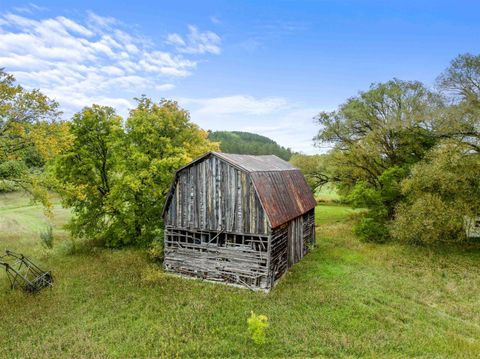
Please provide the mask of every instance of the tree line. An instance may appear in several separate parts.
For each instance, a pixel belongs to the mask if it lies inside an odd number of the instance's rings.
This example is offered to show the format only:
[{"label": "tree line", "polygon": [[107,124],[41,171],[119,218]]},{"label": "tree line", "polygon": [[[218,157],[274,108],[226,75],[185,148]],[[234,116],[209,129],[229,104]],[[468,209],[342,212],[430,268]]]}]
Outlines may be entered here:
[{"label": "tree line", "polygon": [[136,105],[124,119],[111,107],[95,105],[82,109],[68,121],[64,121],[57,102],[36,90],[28,90],[17,84],[13,76],[0,69],[0,191],[23,189],[45,205],[47,212],[50,205],[49,194],[53,191],[60,194],[63,205],[72,208],[73,215],[68,227],[74,237],[90,239],[111,247],[133,244],[147,244],[161,237],[163,224],[160,213],[175,170],[204,153],[211,150],[255,154],[275,154],[290,161],[304,171],[308,182],[313,189],[328,183],[335,186],[345,202],[365,210],[355,225],[355,232],[364,240],[383,242],[395,239],[410,243],[427,243],[465,240],[465,220],[480,214],[480,56],[465,54],[457,57],[437,79],[435,88],[429,88],[420,82],[395,79],[382,83],[372,84],[368,90],[348,99],[334,111],[320,113],[315,117],[320,129],[314,140],[319,144],[332,147],[327,154],[312,156],[296,154],[261,136],[237,132],[206,132],[191,122],[188,112],[173,101],[163,100],[157,103],[144,96],[136,99]]},{"label": "tree line", "polygon": [[287,161],[292,157],[292,149],[281,146],[274,141],[267,137],[252,133],[237,131],[209,131],[209,135],[208,138],[213,141],[220,143],[220,151],[227,153],[257,155],[275,155]]}]

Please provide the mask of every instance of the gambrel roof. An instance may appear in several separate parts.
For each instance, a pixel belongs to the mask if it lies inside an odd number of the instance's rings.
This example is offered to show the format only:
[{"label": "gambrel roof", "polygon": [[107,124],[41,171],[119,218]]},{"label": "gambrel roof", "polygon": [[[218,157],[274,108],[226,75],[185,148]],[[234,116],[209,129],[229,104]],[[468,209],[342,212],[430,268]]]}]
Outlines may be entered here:
[{"label": "gambrel roof", "polygon": [[289,163],[273,155],[264,155],[258,156],[248,155],[230,154],[215,152],[210,152],[193,161],[185,166],[177,170],[175,177],[165,203],[164,214],[169,205],[175,186],[179,172],[201,161],[209,156],[215,156],[223,160],[242,171],[250,174],[251,179],[263,208],[270,222],[272,228],[277,227],[299,216],[304,214],[315,207],[316,203],[311,190],[306,181],[301,171]]}]

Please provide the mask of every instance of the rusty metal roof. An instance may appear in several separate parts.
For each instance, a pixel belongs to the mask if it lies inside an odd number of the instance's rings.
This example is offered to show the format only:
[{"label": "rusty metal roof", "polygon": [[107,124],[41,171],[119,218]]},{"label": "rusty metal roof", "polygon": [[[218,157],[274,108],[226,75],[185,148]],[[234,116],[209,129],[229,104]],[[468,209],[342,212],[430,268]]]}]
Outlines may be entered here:
[{"label": "rusty metal roof", "polygon": [[286,171],[278,171],[256,172],[251,173],[251,177],[260,200],[273,228],[277,227],[307,212],[315,207],[316,203],[311,190],[307,183],[301,171],[297,169]]},{"label": "rusty metal roof", "polygon": [[[304,214],[315,207],[316,203],[311,190],[307,183],[303,174],[300,170],[289,163],[273,155],[263,155],[259,156],[249,155],[230,154],[215,152],[209,152],[176,171],[177,173],[181,171],[185,168],[189,167],[211,155],[219,157],[234,166],[250,174],[252,181],[260,201],[270,222],[272,228],[277,227],[299,216]],[[168,196],[164,210],[168,205],[173,188],[173,184]]]}]

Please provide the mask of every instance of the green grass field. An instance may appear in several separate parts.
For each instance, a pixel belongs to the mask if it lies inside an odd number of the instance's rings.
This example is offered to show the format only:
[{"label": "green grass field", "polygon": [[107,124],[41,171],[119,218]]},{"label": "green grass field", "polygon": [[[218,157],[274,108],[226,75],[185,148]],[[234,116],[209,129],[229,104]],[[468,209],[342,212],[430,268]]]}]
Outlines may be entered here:
[{"label": "green grass field", "polygon": [[[0,197],[0,250],[5,247],[17,250],[33,257],[44,267],[53,271],[56,280],[54,288],[33,296],[17,291],[9,291],[5,273],[0,273],[0,357],[21,357],[50,358],[73,357],[323,357],[480,357],[480,252],[449,248],[437,249],[360,243],[352,234],[350,216],[353,210],[340,206],[322,205],[317,207],[316,218],[318,223],[316,248],[299,263],[293,267],[270,294],[256,293],[246,290],[167,275],[152,267],[143,251],[135,249],[115,250],[99,249],[72,255],[64,254],[62,242],[69,240],[60,226],[68,220],[69,212],[56,207],[54,223],[57,242],[51,252],[40,247],[38,233],[47,223],[40,207],[31,205],[26,197],[15,194]],[[269,316],[270,325],[265,346],[256,346],[248,337],[246,320],[252,311]]]}]

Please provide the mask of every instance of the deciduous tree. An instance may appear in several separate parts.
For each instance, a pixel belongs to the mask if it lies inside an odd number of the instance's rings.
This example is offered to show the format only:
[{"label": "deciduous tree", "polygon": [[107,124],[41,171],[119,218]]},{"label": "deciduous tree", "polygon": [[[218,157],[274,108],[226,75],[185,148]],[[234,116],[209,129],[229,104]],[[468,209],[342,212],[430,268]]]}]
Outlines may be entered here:
[{"label": "deciduous tree", "polygon": [[62,192],[65,205],[73,208],[74,216],[71,223],[72,233],[78,237],[101,240],[108,246],[115,247],[131,244],[147,244],[160,235],[162,228],[162,209],[165,197],[176,170],[193,159],[210,150],[218,150],[218,144],[208,141],[207,133],[191,122],[188,112],[180,108],[176,102],[166,100],[156,103],[145,97],[137,99],[137,107],[131,111],[125,124],[112,108],[94,105],[75,115],[72,121],[71,131],[75,138],[73,145],[68,152],[62,155],[57,162],[56,175],[64,190]]},{"label": "deciduous tree", "polygon": [[121,117],[116,114],[113,108],[103,106],[93,105],[74,115],[71,124],[71,132],[74,137],[73,145],[56,160],[55,174],[59,184],[59,189],[65,206],[71,207],[74,215],[70,224],[70,230],[74,236],[102,240],[108,243],[117,241],[120,234],[116,230],[117,226],[121,226],[118,216],[120,211],[115,200],[112,196],[113,189],[120,181],[121,174],[118,169],[119,158],[124,134]]},{"label": "deciduous tree", "polygon": [[318,188],[332,180],[331,179],[330,172],[327,167],[327,164],[325,159],[325,155],[313,155],[295,154],[290,158],[290,163],[301,170],[305,176],[307,182],[313,192]]},{"label": "deciduous tree", "polygon": [[70,144],[70,140],[68,124],[59,120],[60,112],[58,108],[58,103],[50,99],[38,90],[27,90],[17,84],[13,76],[0,69],[0,188],[10,187],[15,188],[22,188],[34,194],[34,198],[39,199],[48,205],[48,198],[43,179],[40,175],[46,161],[50,160]]},{"label": "deciduous tree", "polygon": [[411,82],[394,79],[385,83],[371,85],[370,89],[346,101],[337,111],[320,113],[317,118],[322,128],[317,137],[317,141],[330,143],[334,147],[328,157],[333,169],[333,177],[341,192],[356,205],[369,208],[367,219],[361,220],[357,229],[359,234],[365,239],[382,240],[388,237],[387,222],[393,218],[395,206],[401,199],[400,182],[408,173],[410,167],[424,157],[426,153],[437,141],[436,130],[438,113],[444,106],[440,96],[430,91],[418,82]]}]

